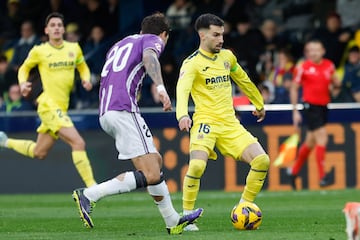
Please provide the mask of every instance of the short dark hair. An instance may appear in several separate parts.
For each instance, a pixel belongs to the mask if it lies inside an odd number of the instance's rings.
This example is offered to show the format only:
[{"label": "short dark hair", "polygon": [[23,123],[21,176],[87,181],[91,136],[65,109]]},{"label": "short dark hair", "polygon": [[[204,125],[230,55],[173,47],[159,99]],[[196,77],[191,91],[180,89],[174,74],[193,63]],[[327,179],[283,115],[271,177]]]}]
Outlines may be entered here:
[{"label": "short dark hair", "polygon": [[360,51],[359,47],[355,45],[350,48],[349,49],[349,54],[351,52],[355,52],[359,53]]},{"label": "short dark hair", "polygon": [[324,46],[324,42],[319,39],[315,38],[311,38],[305,42],[305,46],[306,45],[310,43],[315,43],[320,44],[323,48]]},{"label": "short dark hair", "polygon": [[209,29],[210,27],[210,25],[221,26],[219,27],[224,26],[224,21],[219,17],[213,14],[212,14],[206,13],[208,14],[203,14],[198,17],[195,22],[195,30],[198,31],[201,29]]},{"label": "short dark hair", "polygon": [[144,34],[151,34],[158,35],[165,31],[167,33],[171,32],[170,31],[170,26],[168,20],[163,13],[161,13],[157,12],[144,18],[141,24],[141,32]]},{"label": "short dark hair", "polygon": [[62,21],[64,25],[64,17],[61,13],[55,12],[53,12],[49,14],[46,18],[45,22],[45,26],[47,26],[49,22],[52,18],[60,18]]}]

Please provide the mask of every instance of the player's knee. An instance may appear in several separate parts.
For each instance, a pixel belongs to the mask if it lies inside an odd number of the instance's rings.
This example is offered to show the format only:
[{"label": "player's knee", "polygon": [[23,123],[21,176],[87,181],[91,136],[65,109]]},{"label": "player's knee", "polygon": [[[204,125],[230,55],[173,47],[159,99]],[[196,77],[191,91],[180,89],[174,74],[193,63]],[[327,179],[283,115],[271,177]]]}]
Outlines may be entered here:
[{"label": "player's knee", "polygon": [[86,146],[86,145],[85,141],[81,138],[77,139],[72,145],[72,148],[78,150],[84,150]]},{"label": "player's knee", "polygon": [[152,185],[156,184],[160,182],[160,174],[153,173],[151,172],[152,173],[147,173],[146,176],[146,180],[148,185]]},{"label": "player's knee", "polygon": [[190,161],[189,166],[187,174],[191,176],[200,178],[203,174],[205,170],[206,166],[206,161],[198,159],[193,159],[191,160]]},{"label": "player's knee", "polygon": [[40,150],[36,150],[35,148],[34,153],[34,158],[36,158],[40,160],[44,160],[46,157],[48,153],[47,151]]},{"label": "player's knee", "polygon": [[251,168],[252,168],[260,170],[268,170],[270,165],[270,160],[268,155],[266,154],[261,154],[257,156],[250,162]]}]

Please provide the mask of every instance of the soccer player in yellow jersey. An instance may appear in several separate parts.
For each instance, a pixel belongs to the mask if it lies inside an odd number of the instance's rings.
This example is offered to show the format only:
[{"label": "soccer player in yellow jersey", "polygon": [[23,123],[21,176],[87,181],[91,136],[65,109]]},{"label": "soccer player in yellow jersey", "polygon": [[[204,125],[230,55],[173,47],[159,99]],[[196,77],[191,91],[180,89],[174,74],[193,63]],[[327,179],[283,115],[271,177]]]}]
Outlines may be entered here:
[{"label": "soccer player in yellow jersey", "polygon": [[[257,140],[242,126],[237,118],[233,107],[231,79],[241,88],[256,108],[252,113],[258,118],[258,122],[262,121],[265,116],[264,104],[261,94],[238,63],[236,58],[232,52],[222,48],[223,42],[224,24],[223,20],[212,14],[203,14],[195,21],[195,28],[200,38],[200,48],[183,61],[177,85],[176,114],[180,130],[190,131],[190,157],[189,166],[183,182],[183,210],[185,214],[193,210],[200,186],[200,180],[205,170],[208,158],[216,160],[217,156],[214,150],[214,146],[223,154],[248,163],[251,167],[246,179],[246,185],[239,201],[246,201],[253,202],[263,185],[269,166],[269,158]],[[188,102],[190,93],[195,105],[195,111],[191,120],[188,111]],[[195,223],[187,226],[185,230],[192,231],[199,230]]]},{"label": "soccer player in yellow jersey", "polygon": [[90,72],[78,43],[71,43],[63,40],[64,28],[64,20],[63,15],[55,12],[48,15],[45,24],[45,32],[48,36],[48,41],[38,46],[34,46],[18,72],[18,79],[21,89],[22,95],[26,97],[31,93],[32,87],[32,83],[27,81],[31,69],[38,66],[43,90],[36,100],[38,106],[37,110],[41,123],[37,130],[38,134],[37,141],[14,139],[8,138],[4,132],[0,132],[0,146],[12,149],[19,153],[32,158],[44,159],[55,142],[59,138],[71,146],[73,161],[80,175],[86,186],[90,186],[96,184],[88,157],[85,148],[85,142],[76,129],[73,124],[67,113],[70,95],[74,82],[75,67],[79,72],[82,80],[83,87],[88,91],[92,89],[92,85],[90,81]]}]

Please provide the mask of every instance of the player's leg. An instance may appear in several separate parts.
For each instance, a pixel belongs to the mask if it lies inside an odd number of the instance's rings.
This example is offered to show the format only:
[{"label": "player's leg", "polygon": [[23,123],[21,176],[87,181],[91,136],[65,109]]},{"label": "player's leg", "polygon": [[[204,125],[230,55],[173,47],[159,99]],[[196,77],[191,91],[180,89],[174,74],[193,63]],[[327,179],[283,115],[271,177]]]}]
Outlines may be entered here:
[{"label": "player's leg", "polygon": [[291,175],[296,177],[299,173],[307,159],[311,151],[315,144],[315,140],[314,133],[313,131],[307,131],[306,135],[305,140],[301,145],[298,151],[297,157],[294,164],[291,169]]},{"label": "player's leg", "polygon": [[318,170],[320,182],[322,181],[324,182],[320,184],[323,185],[328,185],[329,184],[325,182],[325,175],[324,165],[325,159],[326,147],[328,140],[328,135],[325,127],[321,127],[315,130],[314,131],[314,137],[316,141],[315,150],[316,159],[317,163]]},{"label": "player's leg", "polygon": [[[104,131],[114,138],[116,147],[119,153],[118,158],[121,159],[133,159],[142,158],[146,155],[149,155],[151,159],[155,159],[152,155],[159,156],[152,141],[152,136],[150,132],[145,130],[148,129],[143,119],[138,114],[130,113],[123,111],[109,111],[100,117],[100,124]],[[106,196],[121,193],[129,192],[138,188],[143,188],[148,185],[148,181],[142,171],[129,171],[120,174],[114,178],[94,186],[85,189],[83,194],[93,202],[95,202]],[[149,176],[151,182],[153,178],[160,179],[160,169],[155,176]],[[155,162],[155,167],[159,170],[159,164],[158,159]]]},{"label": "player's leg", "polygon": [[155,153],[151,153],[144,156],[133,159],[132,161],[136,169],[144,175],[147,186],[148,193],[152,196],[165,222],[167,228],[173,227],[178,223],[180,218],[178,213],[174,209],[167,186],[164,180],[164,177],[161,171],[162,160],[160,154]]},{"label": "player's leg", "polygon": [[247,176],[246,181],[246,185],[243,192],[240,202],[245,201],[253,202],[258,194],[261,190],[263,186],[269,167],[270,160],[268,156],[265,152],[261,145],[257,142],[255,142],[246,147],[241,155],[241,159],[246,162],[250,164],[250,169]]},{"label": "player's leg", "polygon": [[195,204],[200,187],[200,182],[201,178],[205,171],[208,159],[208,154],[206,151],[196,150],[192,150],[190,153],[190,158],[189,165],[187,171],[183,180],[183,198],[182,196],[183,204],[183,210],[185,214],[191,212],[195,208]]},{"label": "player's leg", "polygon": [[36,144],[34,141],[30,140],[20,139],[8,138],[8,136],[4,133],[6,132],[0,132],[0,147],[11,149],[25,156],[32,158],[34,158],[34,149]]},{"label": "player's leg", "polygon": [[[190,132],[190,156],[189,165],[186,173],[183,180],[183,194],[182,198],[183,202],[183,214],[188,214],[194,212],[195,205],[200,188],[201,177],[202,177],[205,171],[207,164],[208,158],[215,159],[217,158],[217,156],[213,149],[214,149],[215,144],[218,132],[218,126],[215,124],[203,123],[205,122],[199,120],[196,122],[194,122],[193,126]],[[195,224],[191,224],[184,229],[186,231],[198,231],[199,229]]]},{"label": "player's leg", "polygon": [[100,123],[105,132],[115,138],[116,147],[119,153],[119,159],[132,159],[134,165],[137,170],[123,173],[112,179],[94,186],[81,190],[75,190],[73,194],[74,198],[78,205],[80,215],[87,226],[92,227],[93,225],[90,215],[90,204],[97,201],[106,196],[128,192],[140,188],[148,187],[149,193],[153,196],[166,223],[170,234],[177,234],[182,232],[183,228],[189,223],[193,221],[201,215],[203,209],[199,209],[195,214],[185,216],[180,218],[179,214],[174,210],[167,187],[160,173],[162,160],[153,143],[153,138],[142,117],[138,114],[124,112],[110,111],[100,118]]},{"label": "player's leg", "polygon": [[39,133],[37,139],[37,141],[35,142],[31,140],[21,139],[7,138],[6,134],[2,132],[0,132],[0,137],[2,136],[3,139],[5,139],[2,146],[13,150],[25,156],[32,158],[43,159],[47,156],[48,152],[54,144],[56,140],[50,135],[45,133]]},{"label": "player's leg", "polygon": [[315,124],[314,129],[313,131],[316,144],[315,147],[316,159],[317,163],[320,182],[320,186],[324,187],[325,186],[330,185],[333,183],[330,175],[325,173],[324,166],[325,156],[327,143],[328,141],[328,135],[326,130],[325,125],[327,122],[327,116],[328,110],[326,106],[317,106],[315,109],[317,114],[317,118]]},{"label": "player's leg", "polygon": [[[56,132],[57,133],[63,121],[67,124],[73,125],[71,121],[65,121],[58,115],[63,116],[63,114],[59,114],[57,111],[53,110],[54,111],[47,111],[38,113],[41,123],[37,130],[38,136],[36,142],[30,140],[16,139],[9,138],[4,142],[5,147],[12,149],[17,152],[26,156],[33,158],[43,159],[47,156],[48,152],[54,144],[57,138]],[[66,119],[68,119],[67,115],[65,114]]]},{"label": "player's leg", "polygon": [[96,185],[89,187],[84,190],[84,193],[89,200],[96,202],[105,197],[112,195],[125,193],[130,192],[136,189],[143,188],[147,187],[150,184],[158,183],[160,181],[159,154],[157,153],[150,153],[145,155],[132,159],[134,166],[138,169],[135,171],[130,171],[124,172],[120,174],[114,178]]},{"label": "player's leg", "polygon": [[69,127],[61,127],[58,133],[59,137],[65,142],[71,146],[72,150],[72,156],[73,162],[79,174],[87,187],[94,185],[96,182],[94,178],[92,168],[89,159],[85,150],[85,142],[78,132],[74,126]]},{"label": "player's leg", "polygon": [[[195,207],[195,203],[197,198],[200,187],[200,181],[203,174],[206,168],[208,156],[207,152],[199,150],[194,150],[190,152],[190,159],[188,169],[184,177],[183,182],[183,198],[182,196],[183,204],[183,213],[184,215],[193,213]],[[199,231],[199,229],[195,223],[191,223],[183,229],[186,231]]]},{"label": "player's leg", "polygon": [[34,150],[34,157],[40,159],[45,159],[53,145],[55,144],[56,140],[53,136],[47,133],[39,133],[37,139],[36,144]]},{"label": "player's leg", "polygon": [[253,202],[260,191],[264,183],[268,171],[270,159],[256,138],[241,125],[237,119],[234,119],[232,124],[228,124],[221,127],[222,131],[217,141],[217,147],[223,155],[232,156],[234,159],[243,161],[251,165],[251,167],[247,175],[246,183],[240,202],[245,201]]},{"label": "player's leg", "polygon": [[[88,201],[85,205],[90,210],[91,208],[89,204],[96,202],[107,196],[125,193],[141,188],[147,187],[148,192],[153,198],[163,218],[169,233],[172,234],[180,234],[185,226],[197,219],[202,213],[202,209],[198,209],[195,213],[181,217],[176,211],[173,206],[168,189],[163,177],[161,175],[159,162],[161,162],[161,156],[157,153],[151,153],[132,159],[134,165],[137,170],[135,171],[130,171],[123,173],[112,179],[85,189],[82,193],[74,193],[77,199],[79,195],[83,194]],[[87,226],[93,227],[92,221],[89,215],[85,212],[79,214],[83,214],[85,219],[89,219]]]},{"label": "player's leg", "polygon": [[198,209],[192,213],[186,214],[181,217],[174,209],[168,188],[165,182],[163,174],[160,171],[162,164],[162,160],[160,154],[148,154],[140,158],[133,159],[133,163],[137,170],[143,172],[148,184],[147,188],[148,192],[153,198],[156,205],[165,222],[169,234],[180,234],[187,225],[197,219],[202,213],[202,209]]}]

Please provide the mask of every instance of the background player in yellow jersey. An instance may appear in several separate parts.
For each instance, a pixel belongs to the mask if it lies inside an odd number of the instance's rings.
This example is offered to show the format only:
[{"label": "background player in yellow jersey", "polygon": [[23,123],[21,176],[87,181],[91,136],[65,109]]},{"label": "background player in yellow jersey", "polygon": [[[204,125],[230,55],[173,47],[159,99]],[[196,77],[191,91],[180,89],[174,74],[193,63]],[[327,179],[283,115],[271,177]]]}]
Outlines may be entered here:
[{"label": "background player in yellow jersey", "polygon": [[[223,20],[212,14],[203,14],[195,21],[195,28],[200,38],[200,48],[183,61],[177,85],[176,114],[180,130],[190,131],[190,156],[189,167],[183,182],[183,210],[185,214],[193,210],[200,186],[200,180],[205,170],[208,158],[216,160],[217,156],[214,150],[215,146],[224,155],[249,163],[251,167],[246,179],[246,185],[239,202],[246,201],[253,202],[263,185],[269,166],[269,158],[257,140],[242,126],[237,118],[233,107],[231,79],[237,84],[248,97],[256,109],[253,113],[258,118],[258,122],[262,121],[265,116],[264,104],[261,94],[238,63],[236,58],[232,52],[222,48],[224,28]],[[192,121],[188,113],[188,103],[190,93],[195,105],[195,110]],[[192,231],[199,230],[195,224],[187,225],[185,230]]]},{"label": "background player in yellow jersey", "polygon": [[71,146],[73,161],[80,175],[87,187],[96,184],[93,175],[91,166],[85,150],[85,142],[76,129],[73,124],[67,113],[70,95],[74,82],[74,74],[75,68],[79,71],[83,87],[87,90],[91,90],[92,86],[90,79],[90,71],[84,59],[80,46],[76,43],[71,43],[63,40],[64,28],[64,17],[59,13],[52,13],[46,18],[45,27],[45,32],[48,37],[48,41],[38,46],[32,48],[28,56],[19,70],[18,77],[22,95],[26,97],[31,94],[32,88],[32,83],[27,81],[31,69],[38,67],[40,75],[43,90],[36,100],[38,106],[37,110],[41,123],[37,130],[38,134],[37,141],[7,138],[7,136],[4,132],[0,132],[0,146],[12,149],[19,153],[32,158],[44,159],[55,142],[59,138]]}]

